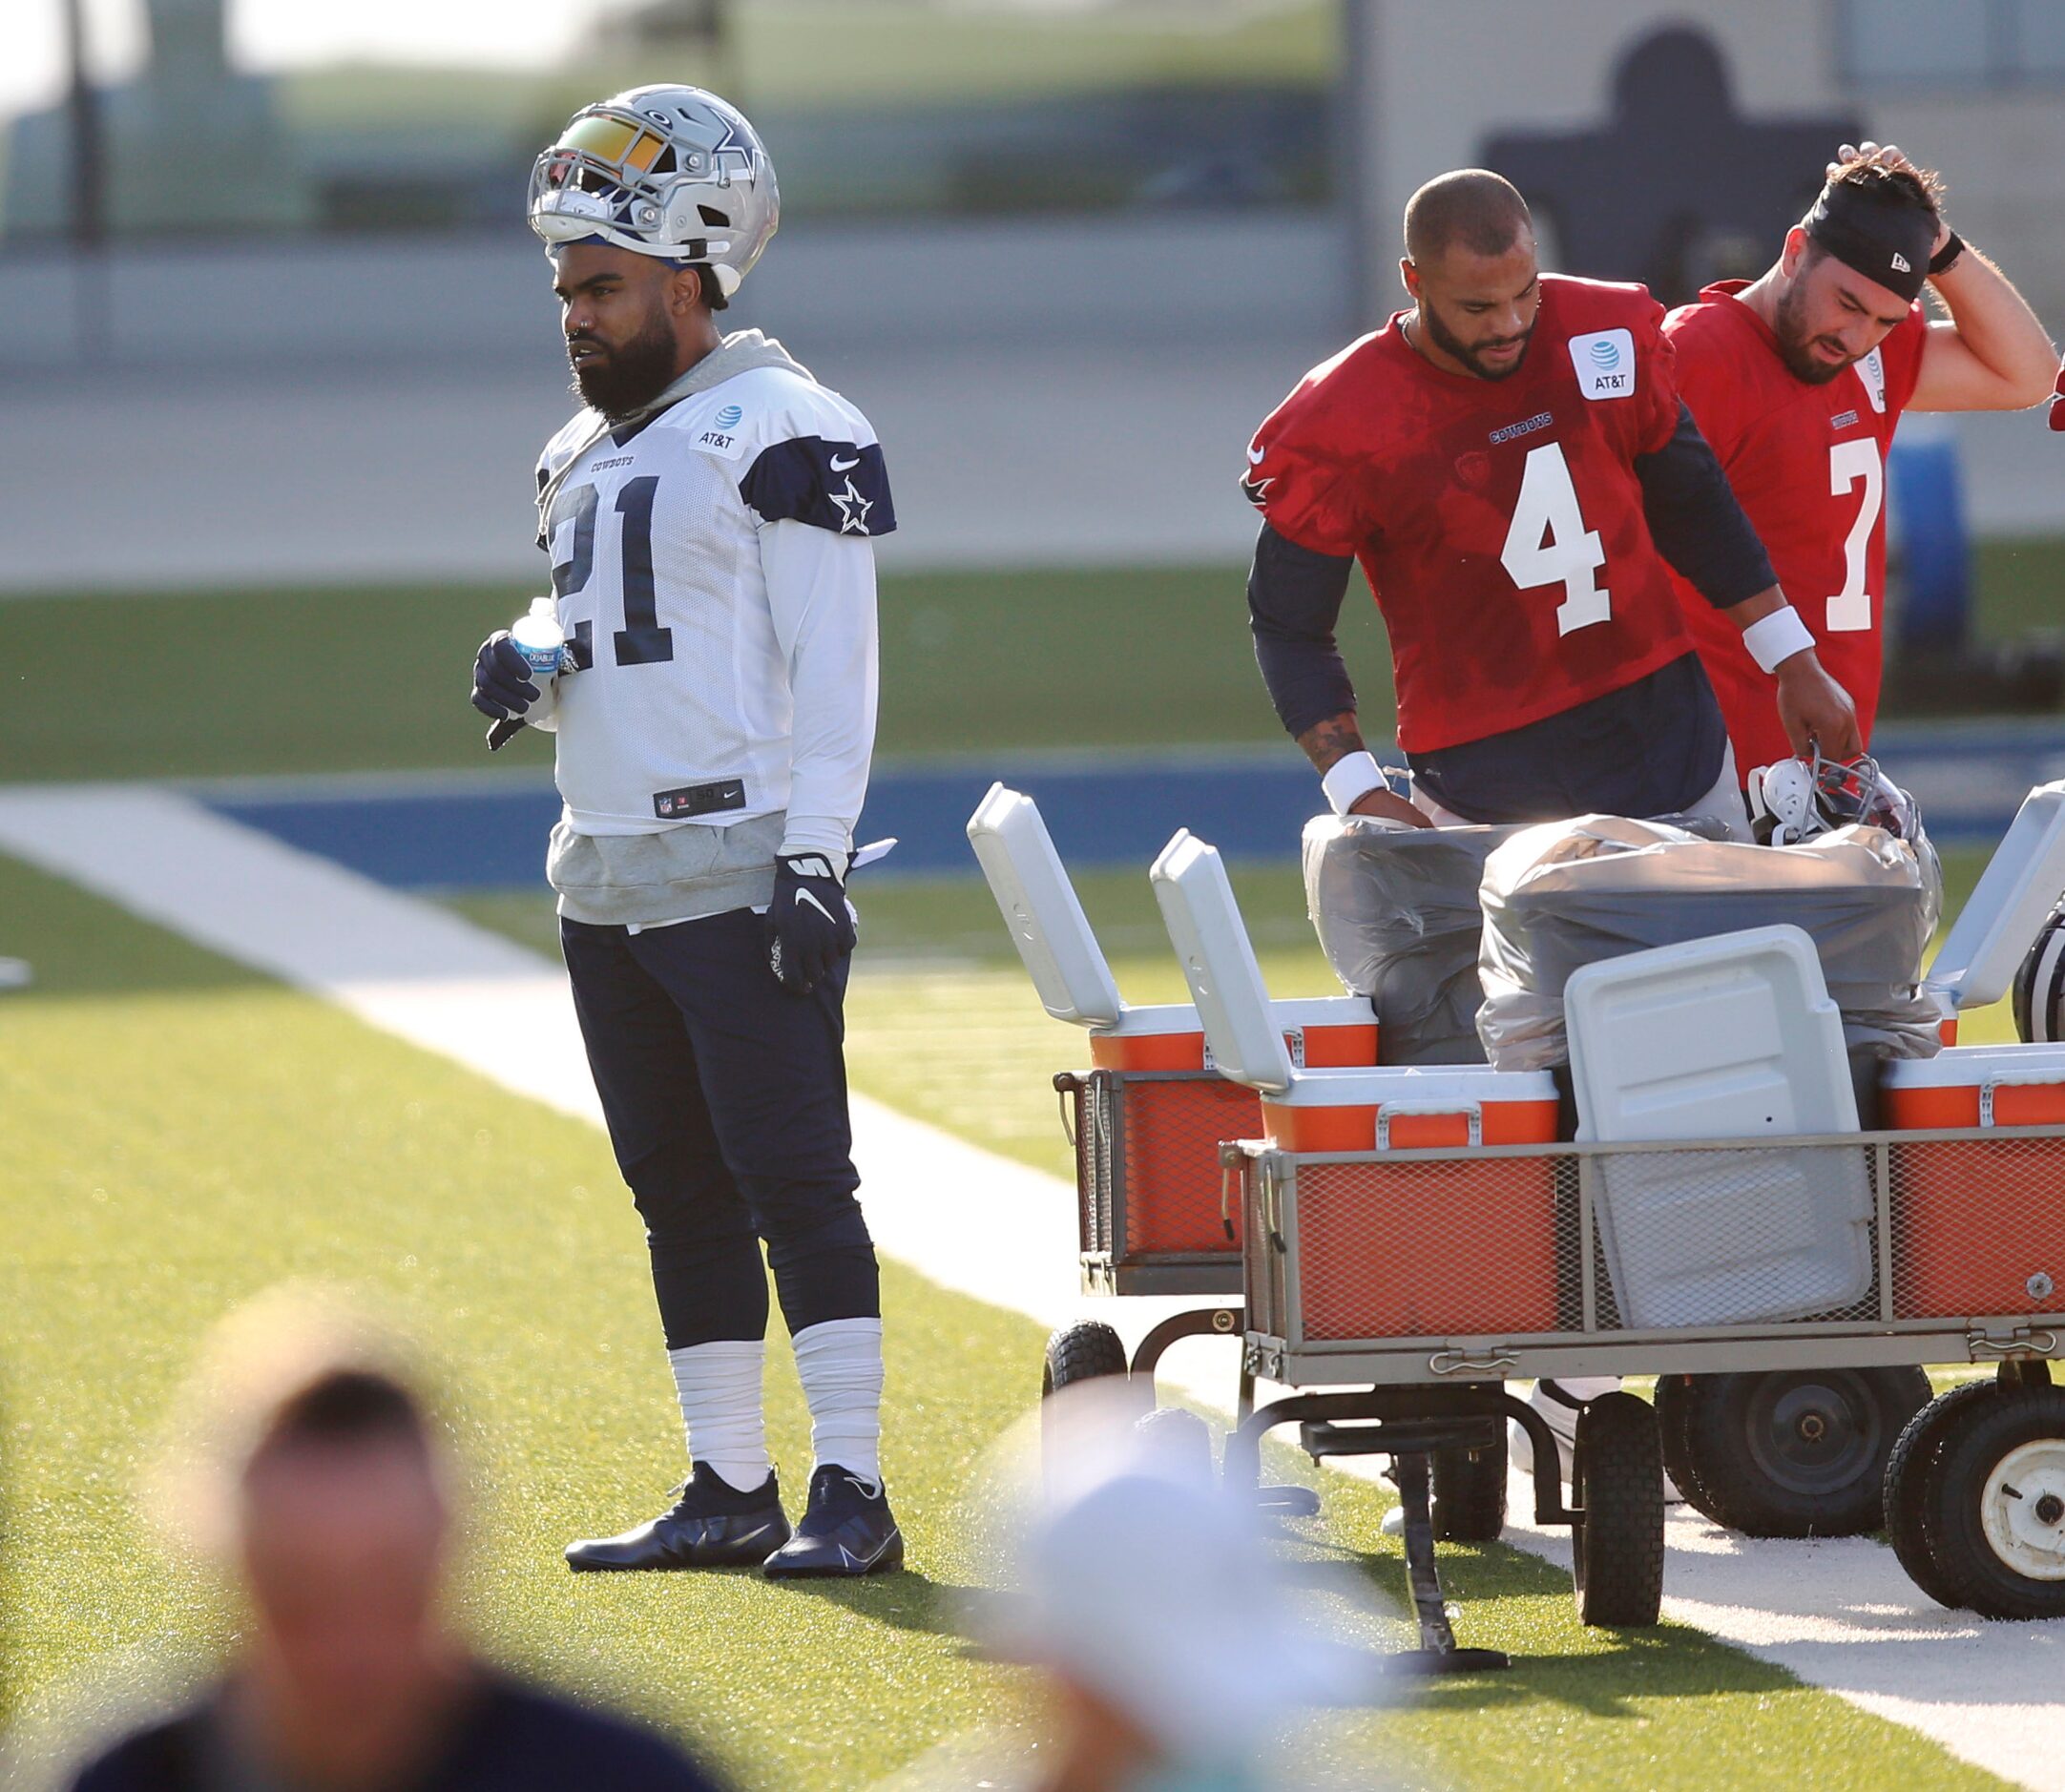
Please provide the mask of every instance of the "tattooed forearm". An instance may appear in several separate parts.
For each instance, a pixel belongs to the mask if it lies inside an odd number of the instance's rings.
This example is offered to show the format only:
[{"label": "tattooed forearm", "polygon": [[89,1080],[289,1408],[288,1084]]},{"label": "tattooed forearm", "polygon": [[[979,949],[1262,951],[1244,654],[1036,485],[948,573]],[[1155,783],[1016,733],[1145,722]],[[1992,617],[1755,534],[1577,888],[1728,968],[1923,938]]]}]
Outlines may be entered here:
[{"label": "tattooed forearm", "polygon": [[1323,775],[1344,757],[1366,749],[1358,730],[1356,713],[1349,709],[1315,724],[1298,737],[1298,742],[1317,770]]}]

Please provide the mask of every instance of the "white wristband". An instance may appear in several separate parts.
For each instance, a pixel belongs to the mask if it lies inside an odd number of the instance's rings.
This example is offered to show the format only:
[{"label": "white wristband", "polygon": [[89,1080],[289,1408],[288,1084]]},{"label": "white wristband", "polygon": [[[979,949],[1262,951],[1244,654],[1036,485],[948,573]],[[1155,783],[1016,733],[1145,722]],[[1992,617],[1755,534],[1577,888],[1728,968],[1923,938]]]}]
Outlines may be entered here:
[{"label": "white wristband", "polygon": [[1774,673],[1782,662],[1801,651],[1815,647],[1814,638],[1796,610],[1787,604],[1752,623],[1742,632],[1742,644],[1763,672]]},{"label": "white wristband", "polygon": [[1333,764],[1323,777],[1323,787],[1331,808],[1338,815],[1346,815],[1359,799],[1372,790],[1388,786],[1371,753],[1365,750],[1346,755]]}]

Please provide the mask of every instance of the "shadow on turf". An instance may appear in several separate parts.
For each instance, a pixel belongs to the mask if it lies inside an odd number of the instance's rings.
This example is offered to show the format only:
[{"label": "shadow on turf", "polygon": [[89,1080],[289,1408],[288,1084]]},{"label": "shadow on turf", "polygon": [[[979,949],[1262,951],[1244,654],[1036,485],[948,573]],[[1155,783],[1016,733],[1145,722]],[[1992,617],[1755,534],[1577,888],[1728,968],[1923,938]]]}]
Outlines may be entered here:
[{"label": "shadow on turf", "polygon": [[[1636,1699],[1742,1693],[1765,1695],[1804,1691],[1794,1676],[1695,1630],[1668,1623],[1653,1629],[1582,1630],[1577,1621],[1568,1572],[1506,1545],[1442,1545],[1439,1557],[1445,1594],[1461,1610],[1455,1625],[1458,1645],[1504,1649],[1512,1656],[1510,1669],[1423,1679],[1416,1697],[1425,1708],[1493,1708],[1550,1698],[1600,1718],[1637,1718]],[[1402,1551],[1394,1546],[1369,1549],[1322,1544],[1328,1559],[1289,1566],[1292,1575],[1324,1588],[1341,1564],[1357,1570],[1378,1589],[1398,1615],[1395,1649],[1413,1647]]]},{"label": "shadow on turf", "polygon": [[918,1571],[908,1570],[857,1579],[831,1578],[788,1580],[781,1583],[783,1591],[817,1597],[865,1617],[901,1630],[975,1640],[968,1617],[973,1600],[981,1596],[975,1589],[936,1582]]}]

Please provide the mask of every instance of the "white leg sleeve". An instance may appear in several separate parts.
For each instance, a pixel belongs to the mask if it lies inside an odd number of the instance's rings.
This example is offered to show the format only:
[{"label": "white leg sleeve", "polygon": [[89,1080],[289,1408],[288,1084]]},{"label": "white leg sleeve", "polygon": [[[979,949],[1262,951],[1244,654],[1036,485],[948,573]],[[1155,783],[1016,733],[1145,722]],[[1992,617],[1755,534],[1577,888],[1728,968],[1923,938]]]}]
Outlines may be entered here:
[{"label": "white leg sleeve", "polygon": [[764,1484],[771,1468],[764,1433],[762,1396],[764,1344],[761,1341],[713,1341],[668,1352],[693,1461],[710,1468],[737,1491],[749,1491]]},{"label": "white leg sleeve", "polygon": [[884,1381],[881,1319],[855,1318],[820,1323],[795,1335],[792,1342],[800,1377],[813,1423],[812,1441],[816,1468],[834,1463],[866,1481],[879,1484],[880,1407]]}]

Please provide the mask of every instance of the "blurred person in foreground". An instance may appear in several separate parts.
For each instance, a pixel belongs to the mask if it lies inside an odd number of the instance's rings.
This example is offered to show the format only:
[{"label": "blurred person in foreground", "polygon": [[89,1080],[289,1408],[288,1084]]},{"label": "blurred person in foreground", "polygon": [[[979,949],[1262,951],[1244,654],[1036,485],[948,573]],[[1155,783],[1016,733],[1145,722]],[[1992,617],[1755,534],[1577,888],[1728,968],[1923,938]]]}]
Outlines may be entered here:
[{"label": "blurred person in foreground", "polygon": [[[1815,737],[1832,758],[1858,752],[1851,702],[1830,677],[1679,393],[1662,308],[1644,288],[1541,273],[1528,206],[1513,185],[1489,170],[1457,170],[1426,183],[1406,206],[1401,277],[1413,306],[1307,373],[1250,441],[1241,489],[1262,516],[1247,590],[1256,655],[1282,722],[1311,759],[1332,809],[1415,823],[1540,822],[1596,812],[1637,817],[1695,813],[1743,837],[1746,819],[1721,714],[1679,610],[1670,570],[1681,573],[1742,648],[1797,748]],[[1395,668],[1399,740],[1411,768],[1411,799],[1390,790],[1359,734],[1355,693],[1335,643],[1336,620],[1358,561],[1386,620]]]},{"label": "blurred person in foreground", "polygon": [[422,1400],[400,1374],[355,1345],[311,1352],[296,1347],[311,1335],[290,1323],[283,1332],[249,1323],[238,1328],[247,1348],[267,1351],[270,1362],[225,1361],[201,1399],[218,1422],[205,1428],[218,1441],[188,1499],[198,1536],[232,1573],[245,1608],[240,1651],[219,1681],[180,1714],[135,1732],[87,1766],[73,1782],[75,1792],[549,1792],[575,1786],[634,1792],[715,1792],[715,1782],[651,1734],[513,1681],[476,1660],[448,1624],[446,1605],[456,1525],[453,1487]]},{"label": "blurred person in foreground", "polygon": [[[1038,1670],[1053,1723],[1048,1763],[1022,1783],[1040,1792],[1242,1792],[1315,1782],[1291,1727],[1305,1709],[1375,1704],[1384,1680],[1381,1657],[1324,1636],[1299,1609],[1285,1567],[1271,1555],[1254,1505],[1226,1492],[1215,1478],[1204,1423],[1188,1414],[1166,1410],[1139,1427],[1124,1396],[1087,1383],[1046,1401],[1044,1496],[1013,1524],[1012,1592],[976,1610],[976,1625],[996,1654]],[[1334,1616],[1364,1616],[1355,1587],[1342,1580]],[[1363,1770],[1358,1785],[1379,1783]]]},{"label": "blurred person in foreground", "polygon": [[[577,670],[554,677],[555,779],[565,805],[547,857],[576,1014],[615,1154],[644,1224],[659,1321],[693,1468],[669,1509],[619,1534],[574,1541],[564,1554],[576,1573],[758,1568],[769,1577],[851,1576],[898,1568],[905,1552],[878,1460],[885,1349],[877,1258],[858,1198],[843,1045],[843,1008],[857,924],[845,888],[871,761],[877,694],[875,540],[896,528],[882,449],[866,418],[757,329],[723,332],[718,321],[778,227],[775,172],[749,121],[720,97],[693,87],[635,88],[579,112],[533,168],[529,220],[546,246],[581,410],[548,442],[537,467],[538,544],[550,552],[556,615]],[[764,1434],[762,1391],[770,1270],[812,1421],[813,1472],[793,1533]],[[522,718],[543,695],[507,632],[481,644],[471,700],[488,715]]]},{"label": "blurred person in foreground", "polygon": [[[1676,353],[1679,388],[1829,670],[1854,701],[1862,745],[1868,752],[1884,671],[1887,531],[1883,499],[1886,459],[1902,413],[2033,408],[2051,393],[2057,354],[2040,322],[2002,271],[1953,232],[1942,209],[1943,182],[1890,145],[1842,146],[1812,209],[1787,232],[1779,259],[1756,281],[1721,281],[1669,315],[1663,329]],[[1740,776],[1785,758],[1793,751],[1768,687],[1738,636],[1676,574],[1679,608],[1722,707]],[[1931,321],[1921,299],[1931,288],[1949,316]]]}]

